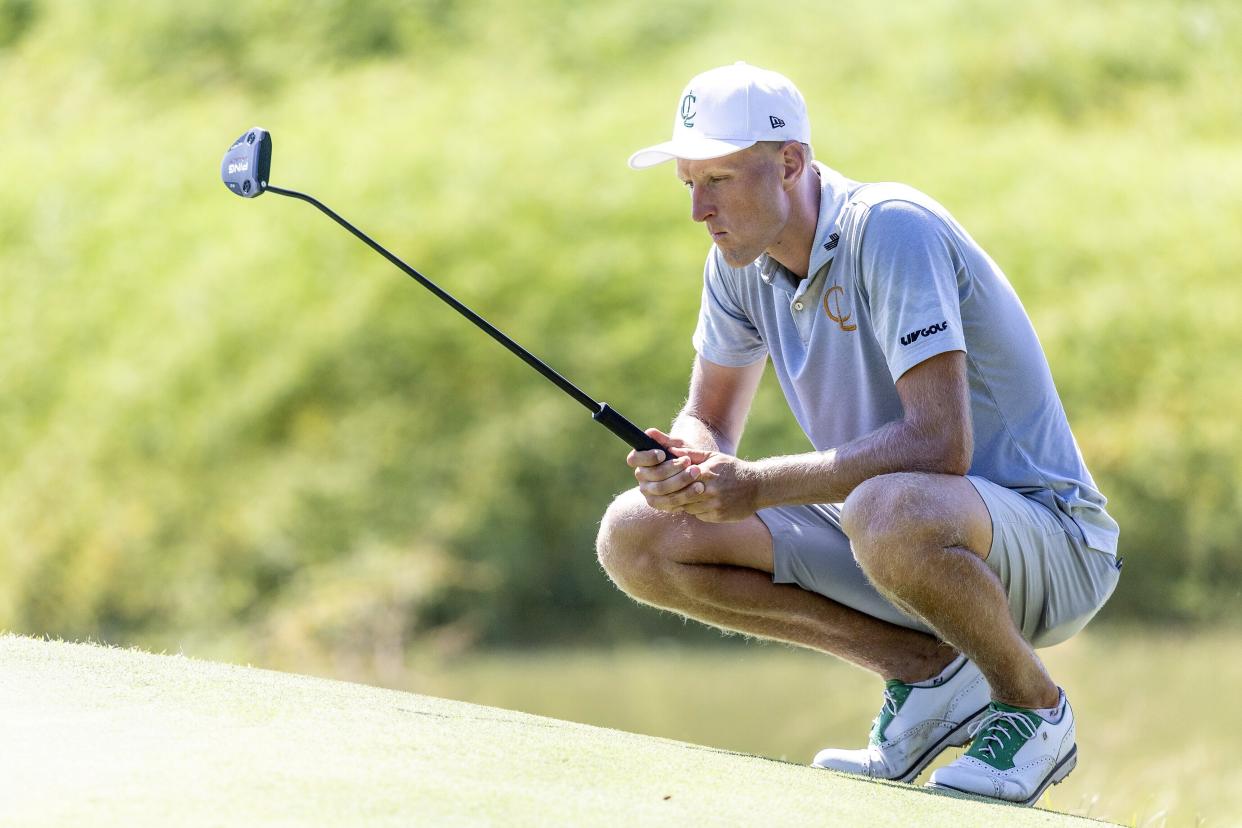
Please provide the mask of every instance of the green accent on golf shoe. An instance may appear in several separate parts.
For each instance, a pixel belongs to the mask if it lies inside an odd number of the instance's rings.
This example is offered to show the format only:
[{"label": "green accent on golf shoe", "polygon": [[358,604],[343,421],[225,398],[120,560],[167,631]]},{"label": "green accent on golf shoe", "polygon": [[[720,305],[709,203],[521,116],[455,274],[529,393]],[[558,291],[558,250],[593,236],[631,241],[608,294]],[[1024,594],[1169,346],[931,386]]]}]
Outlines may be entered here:
[{"label": "green accent on golf shoe", "polygon": [[1013,757],[1029,740],[1035,737],[1044,720],[1036,713],[1030,709],[1014,707],[1000,702],[992,701],[987,712],[973,730],[974,740],[965,754],[989,765],[997,770],[1006,771],[1014,768]]},{"label": "green accent on golf shoe", "polygon": [[870,744],[881,745],[885,739],[885,730],[892,721],[913,690],[913,686],[896,679],[891,679],[886,681],[884,693],[884,704],[879,714],[873,723],[873,727],[870,737]]}]

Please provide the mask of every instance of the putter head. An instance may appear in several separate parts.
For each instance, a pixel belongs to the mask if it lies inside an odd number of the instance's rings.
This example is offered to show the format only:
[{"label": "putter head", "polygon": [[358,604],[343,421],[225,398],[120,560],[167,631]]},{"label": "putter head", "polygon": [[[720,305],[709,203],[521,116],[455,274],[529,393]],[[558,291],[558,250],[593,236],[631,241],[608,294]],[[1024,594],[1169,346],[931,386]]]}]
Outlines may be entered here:
[{"label": "putter head", "polygon": [[267,186],[269,177],[272,145],[270,135],[265,129],[255,127],[240,136],[230,147],[223,157],[221,168],[221,176],[224,184],[236,195],[247,198],[253,198],[263,193]]}]

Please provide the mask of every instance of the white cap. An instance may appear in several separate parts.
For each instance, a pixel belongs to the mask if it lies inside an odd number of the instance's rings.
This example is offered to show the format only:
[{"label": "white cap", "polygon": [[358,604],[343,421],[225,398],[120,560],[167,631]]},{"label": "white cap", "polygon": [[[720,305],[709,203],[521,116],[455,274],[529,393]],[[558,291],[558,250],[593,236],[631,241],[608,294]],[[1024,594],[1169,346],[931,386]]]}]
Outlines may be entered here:
[{"label": "white cap", "polygon": [[720,157],[768,140],[810,142],[810,128],[803,97],[791,81],[779,73],[740,62],[710,70],[694,77],[683,91],[674,120],[672,140],[637,151],[629,158],[629,167],[643,169],[673,158],[695,160]]}]

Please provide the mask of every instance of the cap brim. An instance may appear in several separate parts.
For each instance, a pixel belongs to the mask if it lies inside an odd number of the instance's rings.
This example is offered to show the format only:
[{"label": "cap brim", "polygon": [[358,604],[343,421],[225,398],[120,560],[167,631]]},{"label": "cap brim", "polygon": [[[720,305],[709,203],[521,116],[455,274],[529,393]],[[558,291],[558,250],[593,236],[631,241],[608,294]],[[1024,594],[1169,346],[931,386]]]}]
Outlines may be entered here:
[{"label": "cap brim", "polygon": [[719,139],[696,136],[691,137],[683,135],[673,140],[642,149],[634,153],[629,159],[628,164],[632,169],[641,169],[653,166],[672,159],[701,160],[725,156],[754,145],[757,141],[753,139]]}]

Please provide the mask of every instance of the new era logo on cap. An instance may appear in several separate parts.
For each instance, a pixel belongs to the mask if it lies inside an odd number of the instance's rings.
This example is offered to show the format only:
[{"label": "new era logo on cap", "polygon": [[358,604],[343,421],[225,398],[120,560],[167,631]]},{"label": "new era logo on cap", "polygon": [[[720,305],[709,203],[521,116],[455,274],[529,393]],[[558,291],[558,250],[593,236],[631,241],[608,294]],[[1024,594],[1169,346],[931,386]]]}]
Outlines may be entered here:
[{"label": "new era logo on cap", "polygon": [[783,120],[773,115],[769,115],[769,121],[772,129],[777,129],[786,126],[786,122]]}]

